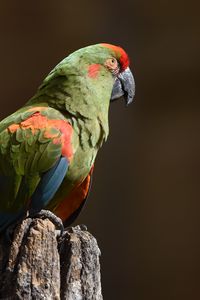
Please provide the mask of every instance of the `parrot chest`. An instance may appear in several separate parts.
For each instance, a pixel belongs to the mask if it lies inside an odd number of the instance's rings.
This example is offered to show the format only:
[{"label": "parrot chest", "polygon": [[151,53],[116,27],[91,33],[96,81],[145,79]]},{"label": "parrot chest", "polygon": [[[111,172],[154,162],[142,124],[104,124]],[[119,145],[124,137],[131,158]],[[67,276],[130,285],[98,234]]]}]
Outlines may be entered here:
[{"label": "parrot chest", "polygon": [[90,178],[97,153],[103,142],[106,139],[108,132],[105,132],[102,126],[97,121],[86,124],[86,126],[82,126],[75,129],[75,126],[73,126],[74,130],[72,141],[74,152],[73,158],[70,162],[66,175],[59,189],[56,193],[54,197],[50,202],[47,208],[55,213],[64,221],[68,219],[72,214],[76,212],[79,207],[83,204],[87,196],[89,190],[90,182]]},{"label": "parrot chest", "polygon": [[94,164],[95,159],[98,151],[105,137],[102,128],[99,123],[95,120],[94,122],[89,122],[86,124],[79,125],[73,126],[74,130],[72,141],[74,152],[73,158],[70,162],[66,175],[59,189],[52,200],[49,206],[51,210],[55,211],[59,204],[66,200],[74,188],[75,188],[83,182],[90,172]]},{"label": "parrot chest", "polygon": [[73,123],[74,130],[74,134],[72,140],[74,150],[74,154],[73,158],[70,163],[68,171],[66,175],[66,179],[76,183],[82,181],[86,178],[92,167],[94,163],[98,150],[101,146],[105,137],[104,132],[98,121],[99,120],[89,120],[86,122],[81,121],[83,120],[79,120]]}]

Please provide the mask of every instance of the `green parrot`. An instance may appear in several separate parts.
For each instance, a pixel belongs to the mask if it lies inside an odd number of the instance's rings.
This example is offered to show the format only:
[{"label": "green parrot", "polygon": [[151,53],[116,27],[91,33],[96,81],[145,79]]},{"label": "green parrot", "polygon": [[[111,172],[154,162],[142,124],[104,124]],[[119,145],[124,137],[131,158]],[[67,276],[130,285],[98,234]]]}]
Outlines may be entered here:
[{"label": "green parrot", "polygon": [[86,200],[91,182],[92,173],[97,152],[107,138],[109,130],[108,121],[108,114],[110,102],[123,96],[128,104],[132,102],[135,91],[135,85],[133,76],[129,68],[129,57],[121,47],[103,43],[82,48],[69,55],[54,68],[45,79],[32,98],[20,109],[0,122],[0,187],[1,191],[0,202],[0,232],[26,215],[31,215],[46,211],[50,211],[63,221],[65,226],[70,225],[78,215]]}]

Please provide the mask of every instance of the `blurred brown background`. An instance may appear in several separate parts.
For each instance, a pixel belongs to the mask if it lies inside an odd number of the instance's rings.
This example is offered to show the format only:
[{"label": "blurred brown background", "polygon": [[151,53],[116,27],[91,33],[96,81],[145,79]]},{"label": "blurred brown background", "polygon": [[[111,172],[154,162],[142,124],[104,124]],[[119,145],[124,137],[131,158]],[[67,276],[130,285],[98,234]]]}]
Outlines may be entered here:
[{"label": "blurred brown background", "polygon": [[125,48],[130,55],[137,86],[136,103],[127,109],[122,102],[113,104],[110,113],[110,138],[98,155],[92,191],[87,206],[77,223],[86,223],[90,231],[97,237],[102,253],[101,264],[104,299],[112,300],[129,299],[143,300],[150,299],[159,300],[200,299],[200,141],[199,134],[200,130],[199,77],[197,81],[200,64],[199,55],[199,7],[195,1],[140,0],[112,1],[58,1],[8,1],[2,0],[0,6],[0,27],[1,45],[0,50],[1,118],[13,112],[32,96],[40,82],[56,63],[72,51],[86,45],[101,42],[119,44]]}]

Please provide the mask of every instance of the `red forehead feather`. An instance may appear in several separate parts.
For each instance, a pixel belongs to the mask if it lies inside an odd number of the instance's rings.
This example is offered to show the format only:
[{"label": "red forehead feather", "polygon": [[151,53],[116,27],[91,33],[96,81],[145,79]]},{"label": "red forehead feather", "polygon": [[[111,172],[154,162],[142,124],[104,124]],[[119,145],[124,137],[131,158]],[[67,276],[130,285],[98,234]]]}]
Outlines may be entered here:
[{"label": "red forehead feather", "polygon": [[121,65],[122,70],[125,70],[129,65],[129,58],[127,54],[121,47],[110,44],[105,43],[101,43],[101,45],[105,47],[110,49],[115,52],[116,56],[119,61]]}]

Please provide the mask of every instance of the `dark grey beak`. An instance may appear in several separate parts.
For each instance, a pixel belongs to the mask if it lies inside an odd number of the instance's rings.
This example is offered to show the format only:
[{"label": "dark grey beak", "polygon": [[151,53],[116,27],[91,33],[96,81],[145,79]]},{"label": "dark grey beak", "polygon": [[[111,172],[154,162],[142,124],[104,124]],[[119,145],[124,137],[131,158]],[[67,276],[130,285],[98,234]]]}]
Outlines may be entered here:
[{"label": "dark grey beak", "polygon": [[131,103],[133,100],[135,93],[135,82],[132,73],[129,68],[127,68],[117,76],[114,84],[111,96],[111,101],[115,100],[123,96],[125,99],[127,105]]}]

